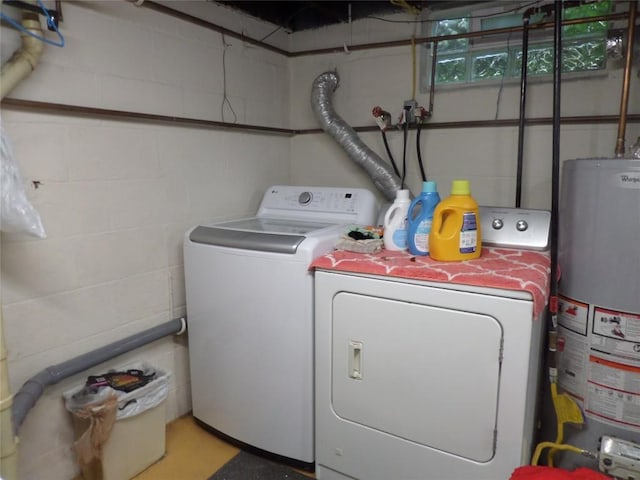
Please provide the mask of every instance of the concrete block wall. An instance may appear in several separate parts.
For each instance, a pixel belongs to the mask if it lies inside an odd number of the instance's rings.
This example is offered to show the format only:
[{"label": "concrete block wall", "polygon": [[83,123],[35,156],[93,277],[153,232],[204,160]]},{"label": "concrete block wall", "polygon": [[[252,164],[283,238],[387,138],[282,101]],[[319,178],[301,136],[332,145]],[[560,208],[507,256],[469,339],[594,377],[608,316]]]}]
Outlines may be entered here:
[{"label": "concrete block wall", "polygon": [[[186,314],[182,249],[183,234],[193,225],[253,214],[268,185],[289,182],[289,137],[236,131],[29,112],[3,107],[1,123],[11,144],[29,199],[39,212],[48,237],[43,240],[17,233],[2,233],[0,284],[11,390],[15,393],[26,380],[44,368]],[[65,48],[46,46],[39,67],[11,93],[10,98],[217,121],[221,122],[226,72],[226,93],[237,123],[282,127],[289,126],[288,91],[289,71],[287,57],[253,47],[211,31],[127,2],[63,2]],[[62,402],[62,392],[83,382],[87,376],[143,360],[172,374],[165,418],[169,421],[191,410],[187,335],[162,339],[49,387],[27,416],[19,432],[19,474],[21,480],[70,479],[78,473],[71,447],[73,439],[70,418]],[[219,16],[258,36],[272,27],[230,13],[227,8],[218,7]],[[19,45],[18,33],[2,27],[2,60],[6,60]],[[182,8],[203,8],[205,2],[176,2]],[[234,115],[225,104],[224,121],[234,122]],[[3,12],[19,17],[19,12],[3,6]]]},{"label": "concrete block wall", "polygon": [[[18,234],[2,234],[0,288],[9,356],[9,377],[14,392],[32,375],[46,367],[186,313],[181,242],[186,230],[196,224],[253,214],[267,185],[278,183],[363,187],[374,189],[370,180],[326,134],[274,135],[39,113],[2,109],[2,125],[11,140],[29,198],[40,213],[48,236],[44,241]],[[38,69],[9,96],[13,98],[199,119],[234,121],[234,114],[223,103],[225,92],[239,123],[301,129],[319,127],[309,105],[313,79],[325,70],[337,69],[342,81],[333,98],[336,111],[352,126],[374,125],[370,110],[378,104],[396,116],[412,93],[410,46],[288,58],[216,33],[126,2],[63,2],[66,48],[47,47]],[[187,336],[161,340],[48,388],[20,430],[20,478],[24,480],[47,478],[71,479],[77,471],[70,448],[72,437],[70,421],[62,403],[62,392],[94,373],[142,359],[172,372],[166,421],[190,411]],[[512,205],[515,192],[517,133],[516,127],[484,127],[471,129],[422,130],[422,152],[429,178],[436,180],[444,196],[453,178],[470,178],[473,194],[481,204]],[[432,122],[518,118],[519,84],[437,89]],[[298,50],[410,38],[415,27],[370,20],[289,35],[281,30],[268,38],[275,46]],[[614,69],[602,75],[563,82],[562,115],[617,114],[622,71]],[[526,129],[523,207],[542,208],[550,207],[551,126],[535,126]],[[562,126],[561,158],[611,156],[615,146],[616,124]],[[191,14],[205,13],[212,22],[260,39],[274,28],[210,2],[161,2]],[[527,114],[532,117],[551,115],[551,84],[531,84]],[[413,130],[407,147],[407,184],[415,194],[420,186]],[[20,43],[17,33],[3,29],[1,41],[4,62]],[[379,132],[361,133],[363,140],[385,160],[386,154]],[[387,134],[397,161],[402,161],[402,132]],[[636,113],[640,100],[635,80],[631,87],[630,113]],[[627,146],[640,134],[638,123],[628,124]],[[428,95],[418,88],[417,101],[426,106]]]}]

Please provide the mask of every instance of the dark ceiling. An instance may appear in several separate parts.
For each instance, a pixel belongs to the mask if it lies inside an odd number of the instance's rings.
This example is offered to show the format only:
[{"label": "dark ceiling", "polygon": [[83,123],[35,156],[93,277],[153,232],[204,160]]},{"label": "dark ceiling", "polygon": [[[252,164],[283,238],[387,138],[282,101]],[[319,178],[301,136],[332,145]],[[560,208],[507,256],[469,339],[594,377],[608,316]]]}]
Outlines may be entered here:
[{"label": "dark ceiling", "polygon": [[[260,19],[281,27],[290,32],[312,29],[334,24],[345,23],[349,22],[349,10],[351,14],[351,20],[357,20],[372,15],[379,15],[403,12],[404,8],[387,0],[369,1],[324,1],[320,0],[310,1],[253,1],[231,0],[218,0],[217,3],[226,5]],[[434,10],[460,5],[461,1],[451,0],[407,0],[407,4],[420,10],[427,8]],[[472,3],[467,1],[461,3]]]}]

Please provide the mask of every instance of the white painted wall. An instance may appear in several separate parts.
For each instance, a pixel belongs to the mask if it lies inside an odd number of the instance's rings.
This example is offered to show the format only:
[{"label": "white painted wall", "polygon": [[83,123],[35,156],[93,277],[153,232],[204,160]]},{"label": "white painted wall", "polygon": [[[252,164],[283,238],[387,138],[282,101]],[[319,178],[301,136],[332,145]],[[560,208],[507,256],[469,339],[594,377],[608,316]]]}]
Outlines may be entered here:
[{"label": "white painted wall", "polygon": [[[373,187],[369,180],[325,133],[289,137],[4,110],[2,124],[12,142],[30,199],[40,212],[49,238],[43,240],[2,233],[1,293],[9,355],[10,382],[13,392],[40,369],[186,313],[181,251],[182,235],[193,224],[247,215],[255,211],[264,188],[274,183]],[[10,95],[14,98],[222,121],[223,80],[222,63],[224,48],[220,34],[123,2],[97,1],[63,4],[66,48],[47,47],[38,69]],[[241,123],[297,128],[318,128],[309,101],[312,79],[327,69],[337,68],[342,80],[333,100],[336,110],[353,126],[374,125],[370,110],[377,104],[398,116],[403,101],[411,97],[411,51],[408,46],[289,59],[227,37],[226,64],[228,97]],[[72,440],[70,421],[61,401],[62,391],[83,381],[87,374],[132,361],[146,360],[173,373],[166,420],[190,411],[187,338],[164,339],[49,388],[25,421],[20,432],[20,479],[71,479],[77,471],[69,447]],[[517,128],[423,130],[422,147],[428,175],[439,183],[440,193],[446,196],[452,178],[470,178],[474,196],[483,204],[512,205],[515,189]],[[280,31],[268,38],[276,45],[297,50],[408,38],[415,28],[368,20],[292,35]],[[611,70],[608,75],[563,83],[562,115],[618,114],[622,70]],[[550,206],[551,126],[527,128],[523,206],[545,208]],[[495,119],[500,87],[492,86],[437,90],[433,122]],[[616,124],[562,127],[561,158],[611,155],[615,146]],[[259,39],[274,28],[207,2],[211,21]],[[532,85],[529,93],[528,116],[551,116],[551,84]],[[504,85],[496,118],[518,117],[519,85]],[[415,194],[420,186],[415,151],[415,132],[410,133],[407,182]],[[3,62],[19,44],[17,35],[4,27],[1,41]],[[361,134],[369,146],[387,159],[379,133]],[[629,113],[639,113],[638,78],[633,72]],[[192,14],[203,7],[203,2],[163,2]],[[388,133],[397,160],[402,158],[402,134]],[[628,125],[627,146],[640,134],[637,122]],[[428,96],[421,92],[416,100],[426,105]],[[223,119],[232,121],[232,113],[226,108]],[[43,182],[37,190],[31,182]]]},{"label": "white painted wall", "polygon": [[[15,393],[26,380],[44,368],[185,314],[182,236],[192,225],[252,214],[269,184],[289,183],[289,137],[207,129],[22,112],[7,108],[2,111],[2,124],[12,145],[29,197],[41,215],[48,238],[42,240],[20,234],[1,234],[1,293],[11,389]],[[223,79],[222,64],[224,48],[220,34],[123,1],[63,2],[65,48],[46,46],[40,65],[9,97],[38,101],[222,121]],[[70,479],[78,472],[71,449],[72,437],[70,418],[63,405],[62,392],[107,369],[143,360],[172,373],[166,418],[167,422],[191,410],[187,335],[158,341],[50,387],[28,415],[19,432],[19,472],[21,480]],[[287,58],[226,37],[227,95],[240,123],[281,127],[289,126],[288,92],[289,74]],[[2,27],[2,61],[20,44],[17,33]],[[257,36],[274,28],[243,18],[244,29]],[[204,2],[180,2],[179,7],[200,8]],[[239,19],[220,6],[220,19]],[[234,121],[230,110],[225,109],[225,121]],[[37,190],[31,182],[42,182]]]}]

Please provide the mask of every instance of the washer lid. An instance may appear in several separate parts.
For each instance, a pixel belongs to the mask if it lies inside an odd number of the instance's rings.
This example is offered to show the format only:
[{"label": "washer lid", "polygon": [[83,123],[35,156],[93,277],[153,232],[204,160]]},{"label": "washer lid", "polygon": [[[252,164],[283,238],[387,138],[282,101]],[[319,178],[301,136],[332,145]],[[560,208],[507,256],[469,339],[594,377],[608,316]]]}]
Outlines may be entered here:
[{"label": "washer lid", "polygon": [[222,229],[273,234],[285,234],[304,235],[316,230],[322,229],[332,225],[329,223],[324,223],[264,217],[250,218],[225,222],[213,225],[210,227]]},{"label": "washer lid", "polygon": [[199,226],[194,229],[189,236],[192,242],[240,249],[289,254],[295,254],[299,245],[305,240],[306,235],[314,231],[328,227],[331,224],[325,224],[264,218],[250,218],[222,223],[210,226]]}]

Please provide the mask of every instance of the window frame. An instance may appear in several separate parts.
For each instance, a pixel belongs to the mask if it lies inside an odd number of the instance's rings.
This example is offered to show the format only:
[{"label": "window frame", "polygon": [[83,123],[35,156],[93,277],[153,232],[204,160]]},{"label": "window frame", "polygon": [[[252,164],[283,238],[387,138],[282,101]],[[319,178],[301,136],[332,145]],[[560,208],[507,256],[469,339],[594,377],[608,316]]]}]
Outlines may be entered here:
[{"label": "window frame", "polygon": [[[435,88],[463,88],[490,85],[519,83],[521,68],[517,60],[522,54],[522,33],[507,32],[500,34],[490,34],[486,36],[476,36],[468,38],[467,49],[443,53],[438,43],[437,56],[438,64],[443,58],[466,57],[464,79],[442,82],[439,78],[438,71],[435,72]],[[530,2],[510,3],[506,6],[504,2],[487,2],[481,8],[470,6],[443,11],[426,13],[425,20],[422,24],[422,33],[425,37],[432,38],[436,36],[437,22],[459,18],[469,17],[469,32],[476,32],[481,30],[483,20],[489,15],[515,15],[506,11],[518,7],[525,8]],[[563,36],[563,49],[573,42],[587,42],[594,39],[602,40],[604,48],[603,57],[599,68],[576,71],[568,71],[563,68],[563,74],[573,78],[591,77],[606,74],[609,67],[607,60],[606,43],[607,33],[613,26],[611,21],[608,26],[601,32],[573,36],[568,39]],[[506,67],[503,75],[498,75],[488,78],[474,78],[473,64],[479,55],[503,52],[507,55]],[[421,92],[427,92],[431,87],[431,66],[433,58],[432,41],[421,44],[420,55],[420,68],[419,83]],[[533,29],[529,31],[528,45],[529,57],[534,48],[553,48],[553,31],[549,29]],[[536,82],[552,82],[552,72],[533,73],[529,69],[528,78]]]}]

